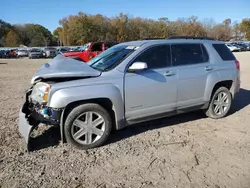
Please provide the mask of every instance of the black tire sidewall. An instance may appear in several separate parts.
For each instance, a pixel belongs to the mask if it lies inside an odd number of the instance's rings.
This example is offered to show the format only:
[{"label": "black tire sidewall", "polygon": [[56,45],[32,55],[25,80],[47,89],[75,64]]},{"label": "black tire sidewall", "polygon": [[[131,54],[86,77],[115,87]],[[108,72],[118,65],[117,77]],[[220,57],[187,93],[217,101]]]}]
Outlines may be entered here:
[{"label": "black tire sidewall", "polygon": [[[65,136],[68,143],[79,149],[88,149],[97,147],[102,145],[107,139],[110,134],[112,127],[112,122],[109,114],[104,108],[97,104],[91,104],[84,104],[76,107],[72,109],[72,110],[68,115],[65,122],[64,127]],[[99,113],[104,119],[105,123],[105,130],[103,136],[97,141],[91,144],[86,145],[82,144],[79,143],[74,140],[71,134],[71,128],[76,118],[87,111],[91,111]]]}]

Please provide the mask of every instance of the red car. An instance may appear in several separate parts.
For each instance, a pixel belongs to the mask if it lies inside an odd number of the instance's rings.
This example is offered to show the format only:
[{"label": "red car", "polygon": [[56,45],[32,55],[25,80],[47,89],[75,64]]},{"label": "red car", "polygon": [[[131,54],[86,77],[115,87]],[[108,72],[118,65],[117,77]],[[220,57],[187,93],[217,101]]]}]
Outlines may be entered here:
[{"label": "red car", "polygon": [[80,48],[78,49],[80,50],[64,53],[63,55],[66,57],[71,57],[75,59],[80,60],[84,62],[88,62],[90,60],[94,57],[101,53],[107,49],[117,44],[116,42],[92,42],[87,44],[86,44]]}]

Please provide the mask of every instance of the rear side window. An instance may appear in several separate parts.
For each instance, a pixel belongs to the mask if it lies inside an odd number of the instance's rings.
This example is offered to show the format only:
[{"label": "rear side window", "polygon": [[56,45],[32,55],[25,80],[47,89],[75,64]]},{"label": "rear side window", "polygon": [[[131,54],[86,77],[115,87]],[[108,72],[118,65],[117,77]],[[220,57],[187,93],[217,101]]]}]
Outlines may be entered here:
[{"label": "rear side window", "polygon": [[[201,46],[204,46],[200,44],[173,44],[172,46],[171,44],[172,54],[172,60],[173,66],[187,65],[194,64],[203,63],[208,61],[208,55],[207,53],[204,57],[203,55],[203,51]],[[204,47],[204,53],[206,53],[206,51]]]},{"label": "rear side window", "polygon": [[213,44],[214,49],[215,49],[222,59],[222,60],[226,61],[235,60],[235,57],[234,56],[228,47],[225,46],[227,45],[221,44]]},{"label": "rear side window", "polygon": [[166,67],[171,66],[171,62],[170,47],[169,45],[161,45],[159,46],[155,46],[148,49],[141,54],[136,58],[134,62],[143,62],[147,63],[149,69],[154,69]]}]

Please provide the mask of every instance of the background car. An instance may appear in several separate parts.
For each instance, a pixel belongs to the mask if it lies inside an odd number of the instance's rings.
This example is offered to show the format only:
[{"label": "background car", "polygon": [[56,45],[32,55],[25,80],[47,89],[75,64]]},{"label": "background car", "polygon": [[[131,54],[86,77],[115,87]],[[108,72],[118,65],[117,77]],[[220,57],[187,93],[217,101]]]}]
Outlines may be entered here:
[{"label": "background car", "polygon": [[58,49],[57,50],[57,54],[61,54],[66,53],[69,51],[69,48],[60,48]]},{"label": "background car", "polygon": [[35,58],[42,58],[43,57],[43,53],[41,49],[35,48],[34,48],[30,50],[29,53],[29,57],[30,59]]},{"label": "background car", "polygon": [[3,58],[5,50],[4,52],[4,50],[0,50],[0,58]]},{"label": "background car", "polygon": [[52,58],[56,56],[57,54],[57,49],[52,47],[46,47],[45,49],[44,47],[43,56],[46,58]]},{"label": "background car", "polygon": [[23,49],[19,49],[17,52],[17,57],[28,57],[29,55],[29,54],[28,50]]},{"label": "background car", "polygon": [[240,53],[242,51],[246,51],[246,49],[242,46],[241,46],[236,43],[229,43],[233,46],[239,48]]},{"label": "background car", "polygon": [[224,44],[229,48],[231,52],[237,52],[242,50],[238,47],[231,44],[226,44],[228,43]]},{"label": "background car", "polygon": [[9,57],[12,58],[16,58],[17,56],[17,49],[11,49],[9,52]]},{"label": "background car", "polygon": [[10,58],[9,53],[10,55],[10,50],[4,50],[2,56],[2,58]]},{"label": "background car", "polygon": [[71,57],[78,60],[85,62],[87,62],[93,58],[107,49],[119,43],[110,41],[109,42],[105,41],[107,42],[94,42],[88,43],[86,44],[77,51],[65,53],[63,55],[66,57]]},{"label": "background car", "polygon": [[250,49],[250,45],[249,45],[245,43],[237,43],[238,45],[243,47],[244,49],[244,51],[249,51]]}]

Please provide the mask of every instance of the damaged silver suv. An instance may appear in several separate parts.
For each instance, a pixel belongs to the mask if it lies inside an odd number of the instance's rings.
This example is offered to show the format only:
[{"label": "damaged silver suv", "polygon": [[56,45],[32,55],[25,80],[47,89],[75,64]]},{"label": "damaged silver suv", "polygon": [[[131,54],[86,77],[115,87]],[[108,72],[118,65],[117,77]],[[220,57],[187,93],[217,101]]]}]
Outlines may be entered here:
[{"label": "damaged silver suv", "polygon": [[122,43],[111,48],[94,58],[90,62],[85,63],[58,55],[50,62],[45,64],[36,72],[31,81],[31,87],[26,92],[26,98],[19,115],[19,130],[29,148],[30,132],[41,123],[60,126],[61,138],[77,148],[86,149],[102,145],[110,135],[112,129],[118,130],[128,125],[190,111],[202,109],[209,117],[217,119],[227,115],[231,107],[233,98],[240,87],[240,78],[239,63],[223,42],[199,38],[185,39],[177,39],[163,40],[147,40]]}]

